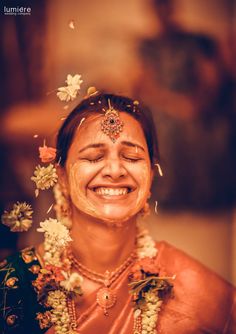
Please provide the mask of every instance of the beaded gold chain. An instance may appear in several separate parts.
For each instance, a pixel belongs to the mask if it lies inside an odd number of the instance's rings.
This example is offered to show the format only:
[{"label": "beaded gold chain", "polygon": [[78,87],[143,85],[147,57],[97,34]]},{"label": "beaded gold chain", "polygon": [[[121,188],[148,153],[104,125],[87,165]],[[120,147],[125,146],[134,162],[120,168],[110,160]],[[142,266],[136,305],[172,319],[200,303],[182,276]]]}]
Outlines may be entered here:
[{"label": "beaded gold chain", "polygon": [[131,263],[133,263],[136,257],[137,257],[136,252],[132,252],[128,258],[117,268],[114,271],[110,272],[108,270],[103,274],[94,271],[90,269],[86,266],[79,262],[72,253],[69,255],[72,263],[77,270],[85,277],[93,282],[101,284],[102,286],[98,291],[96,300],[98,305],[103,309],[104,315],[108,315],[108,309],[113,307],[115,305],[117,298],[115,291],[111,287],[111,286]]},{"label": "beaded gold chain", "polygon": [[67,302],[68,310],[70,321],[70,326],[72,330],[76,332],[77,326],[77,320],[75,304],[74,300],[72,299],[67,298]]}]

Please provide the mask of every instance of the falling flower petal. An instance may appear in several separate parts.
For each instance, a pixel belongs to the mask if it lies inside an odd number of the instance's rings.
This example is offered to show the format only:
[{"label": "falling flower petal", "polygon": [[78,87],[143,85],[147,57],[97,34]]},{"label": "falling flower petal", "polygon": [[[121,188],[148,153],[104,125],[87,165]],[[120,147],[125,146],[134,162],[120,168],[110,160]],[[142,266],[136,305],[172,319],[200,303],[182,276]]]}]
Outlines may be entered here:
[{"label": "falling flower petal", "polygon": [[32,137],[34,138],[38,138],[38,134],[36,134]]},{"label": "falling flower petal", "polygon": [[50,213],[50,212],[52,209],[54,205],[55,204],[52,204],[47,211],[47,214]]},{"label": "falling flower petal", "polygon": [[61,156],[60,156],[58,161],[57,164],[59,167],[61,160]]},{"label": "falling flower petal", "polygon": [[75,25],[73,20],[71,20],[68,25],[70,29],[74,29],[73,30],[75,29]]},{"label": "falling flower petal", "polygon": [[163,173],[161,167],[159,163],[156,163],[158,164],[154,164],[157,166],[158,170],[160,176],[163,176]]},{"label": "falling flower petal", "polygon": [[78,129],[80,127],[85,120],[85,118],[82,118],[79,124]]},{"label": "falling flower petal", "polygon": [[156,200],[155,202],[155,209],[154,209],[156,214],[158,214],[157,209],[158,202]]},{"label": "falling flower petal", "polygon": [[53,89],[53,90],[46,93],[47,96],[55,92],[57,89]]},{"label": "falling flower petal", "polygon": [[92,86],[88,88],[87,91],[87,95],[90,96],[97,94],[98,92],[96,88],[97,87]]}]

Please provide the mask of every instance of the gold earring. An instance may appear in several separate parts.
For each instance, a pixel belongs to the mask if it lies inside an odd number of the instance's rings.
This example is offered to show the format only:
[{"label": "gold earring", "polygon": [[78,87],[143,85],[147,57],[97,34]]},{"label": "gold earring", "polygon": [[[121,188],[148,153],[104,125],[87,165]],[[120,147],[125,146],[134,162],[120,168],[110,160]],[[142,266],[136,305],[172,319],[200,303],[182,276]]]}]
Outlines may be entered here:
[{"label": "gold earring", "polygon": [[141,209],[140,213],[143,218],[149,215],[150,215],[150,207],[148,202],[147,202],[143,205],[145,206]]}]

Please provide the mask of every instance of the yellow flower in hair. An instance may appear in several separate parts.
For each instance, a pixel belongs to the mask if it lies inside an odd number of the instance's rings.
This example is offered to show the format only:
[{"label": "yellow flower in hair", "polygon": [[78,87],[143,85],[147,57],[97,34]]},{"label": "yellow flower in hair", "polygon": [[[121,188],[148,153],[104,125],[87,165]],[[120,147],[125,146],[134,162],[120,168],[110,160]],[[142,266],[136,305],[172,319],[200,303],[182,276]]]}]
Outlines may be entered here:
[{"label": "yellow flower in hair", "polygon": [[9,212],[7,211],[6,210],[2,216],[2,223],[7,226],[9,227],[12,232],[21,232],[26,231],[31,227],[32,223],[32,215],[33,211],[31,206],[25,202],[21,203],[22,202],[18,202],[13,205],[13,209]]},{"label": "yellow flower in hair", "polygon": [[48,189],[56,184],[58,177],[57,172],[56,174],[56,169],[53,164],[49,164],[47,167],[43,167],[39,165],[36,168],[34,172],[34,176],[31,177],[31,179],[34,183],[35,182],[37,189],[43,190]]}]

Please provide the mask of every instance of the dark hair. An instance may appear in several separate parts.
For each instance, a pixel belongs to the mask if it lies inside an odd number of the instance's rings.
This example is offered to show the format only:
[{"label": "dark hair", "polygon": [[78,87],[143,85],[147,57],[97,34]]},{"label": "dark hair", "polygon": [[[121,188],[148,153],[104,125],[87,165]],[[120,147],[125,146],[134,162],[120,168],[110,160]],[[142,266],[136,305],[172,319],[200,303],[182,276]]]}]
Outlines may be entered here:
[{"label": "dark hair", "polygon": [[104,114],[109,107],[108,102],[109,99],[111,105],[115,110],[128,113],[139,122],[144,132],[149,152],[150,160],[153,167],[154,164],[159,162],[159,155],[157,139],[154,121],[151,113],[148,108],[142,105],[142,104],[127,97],[103,93],[99,93],[82,100],[68,116],[59,130],[57,137],[57,155],[56,160],[63,167],[64,167],[67,157],[68,152],[77,128],[82,120],[82,119],[94,114]]}]

